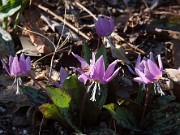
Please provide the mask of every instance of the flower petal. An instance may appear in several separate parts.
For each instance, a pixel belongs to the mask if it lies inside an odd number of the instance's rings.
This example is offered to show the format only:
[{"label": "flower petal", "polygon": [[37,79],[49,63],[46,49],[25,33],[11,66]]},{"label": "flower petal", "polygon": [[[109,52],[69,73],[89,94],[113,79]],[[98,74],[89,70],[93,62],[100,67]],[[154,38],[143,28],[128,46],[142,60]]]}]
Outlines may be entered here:
[{"label": "flower petal", "polygon": [[65,80],[68,76],[67,72],[62,66],[60,69],[60,82],[64,82]]},{"label": "flower petal", "polygon": [[27,72],[26,60],[25,59],[24,54],[21,54],[19,60],[19,65],[21,69],[21,72],[24,74],[28,73]]},{"label": "flower petal", "polygon": [[160,77],[162,77],[162,72],[153,61],[149,59],[150,60],[147,60],[148,67],[151,74],[157,79]]},{"label": "flower petal", "polygon": [[26,74],[30,71],[31,67],[31,60],[29,56],[26,58],[26,65],[27,73]]},{"label": "flower petal", "polygon": [[4,68],[9,75],[10,75],[10,73],[7,66],[3,60],[1,60],[2,63]]},{"label": "flower petal", "polygon": [[150,61],[151,59],[154,63],[155,62],[154,57],[152,52],[150,52]]},{"label": "flower petal", "polygon": [[84,73],[85,74],[81,74],[78,78],[78,80],[84,83],[85,86],[86,83],[88,79],[89,81],[89,77]]},{"label": "flower petal", "polygon": [[163,71],[163,66],[161,58],[161,57],[160,53],[158,56],[157,54],[158,60],[158,62],[160,70]]},{"label": "flower petal", "polygon": [[103,55],[102,54],[96,62],[94,66],[94,70],[92,75],[92,79],[97,80],[101,82],[103,81],[103,79],[105,72],[105,67]]},{"label": "flower petal", "polygon": [[79,55],[75,54],[72,52],[72,55],[77,59],[78,59],[81,64],[81,68],[84,69],[88,67],[89,67],[89,65],[84,58],[80,57]]},{"label": "flower petal", "polygon": [[135,77],[134,80],[135,81],[139,83],[141,83],[145,84],[144,79],[143,81],[141,77]]},{"label": "flower petal", "polygon": [[116,66],[119,61],[120,60],[116,60],[110,64],[107,69],[105,73],[104,78],[106,80],[111,76],[114,71],[115,66]]},{"label": "flower petal", "polygon": [[19,57],[15,56],[12,63],[10,68],[10,72],[11,76],[16,76],[21,74],[21,69],[19,63],[18,58]]},{"label": "flower petal", "polygon": [[135,68],[138,68],[141,61],[141,55],[139,54],[135,64]]},{"label": "flower petal", "polygon": [[121,68],[119,68],[115,70],[112,75],[108,78],[104,79],[104,83],[107,83],[111,81],[118,73]]},{"label": "flower petal", "polygon": [[136,72],[141,79],[142,81],[143,79],[143,82],[147,84],[148,83],[150,83],[150,80],[147,78],[146,78],[145,74],[138,69],[135,69]]},{"label": "flower petal", "polygon": [[136,75],[135,71],[128,65],[127,66],[129,70],[132,74]]}]

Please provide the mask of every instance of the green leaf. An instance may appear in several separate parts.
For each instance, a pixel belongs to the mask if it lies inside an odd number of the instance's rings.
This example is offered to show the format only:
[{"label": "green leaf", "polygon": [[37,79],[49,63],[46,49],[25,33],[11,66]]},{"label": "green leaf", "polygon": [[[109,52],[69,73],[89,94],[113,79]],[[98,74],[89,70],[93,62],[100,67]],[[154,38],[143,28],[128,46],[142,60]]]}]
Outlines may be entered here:
[{"label": "green leaf", "polygon": [[113,117],[119,125],[120,125],[125,128],[136,131],[140,131],[137,126],[138,125],[138,121],[134,114],[131,111],[124,107],[118,106],[113,103],[105,105],[104,104],[104,109],[105,107],[108,111],[109,110]]},{"label": "green leaf", "polygon": [[21,8],[21,5],[23,1],[27,1],[26,0],[20,1],[22,0],[9,0],[7,4],[6,2],[6,5],[1,6],[0,9],[0,20],[2,20],[7,17],[12,15],[16,12]]},{"label": "green leaf", "polygon": [[59,112],[56,106],[53,104],[46,103],[46,104],[41,105],[39,108],[40,110],[46,118],[51,119],[58,120],[62,119],[62,116]]},{"label": "green leaf", "polygon": [[52,88],[48,87],[46,88],[49,93],[51,96],[51,98],[53,102],[57,107],[62,108],[68,108],[71,100],[71,98],[66,92],[61,90],[58,88]]},{"label": "green leaf", "polygon": [[[71,75],[73,76],[70,76],[64,81],[63,86],[64,91],[66,91],[71,97],[73,101],[76,105],[78,109],[78,110],[75,111],[79,114],[80,114],[81,110],[82,112],[82,107],[84,96],[86,96],[85,105],[83,109],[83,121],[87,122],[89,124],[93,124],[97,119],[100,112],[100,111],[92,101],[90,101],[90,97],[89,93],[85,93],[88,91],[85,88],[83,83],[79,81],[77,76],[75,75]],[[90,113],[88,112],[93,111]],[[79,119],[79,115],[78,114],[78,117]]]},{"label": "green leaf", "polygon": [[79,106],[82,104],[82,100],[84,95],[86,91],[86,90],[82,82],[79,81],[77,76],[75,75],[71,75],[73,76],[70,76],[64,81],[63,86],[63,90],[67,92],[71,97],[75,103]]},{"label": "green leaf", "polygon": [[28,98],[32,103],[34,103],[35,106],[38,107],[43,104],[46,103],[52,102],[51,101],[47,94],[42,90],[38,90],[34,88],[27,86],[20,86],[20,87],[22,91]]},{"label": "green leaf", "polygon": [[141,116],[141,113],[138,112],[142,112],[143,106],[140,105],[133,101],[129,99],[122,99],[124,100],[119,100],[117,101],[120,106],[123,107],[124,107],[130,111],[133,112],[133,113],[137,119],[138,120],[140,120]]},{"label": "green leaf", "polygon": [[158,109],[155,109],[148,113],[145,118],[144,121],[143,128],[145,132],[145,133],[150,134],[156,135],[169,134],[173,132],[178,130],[180,126],[180,104],[178,103],[173,103],[169,104],[165,105],[167,106],[162,106]]},{"label": "green leaf", "polygon": [[169,95],[165,95],[158,97],[156,100],[156,105],[163,105],[161,106],[166,105],[172,101],[173,101],[177,98],[175,96]]},{"label": "green leaf", "polygon": [[84,43],[82,47],[83,55],[84,59],[89,63],[90,63],[90,59],[92,58],[92,52],[90,50],[90,48],[89,48],[87,43]]},{"label": "green leaf", "polygon": [[46,88],[50,95],[54,105],[56,106],[63,117],[66,121],[72,128],[78,132],[82,132],[76,127],[78,126],[76,126],[79,119],[78,120],[77,111],[77,107],[73,100],[71,100],[71,98],[69,94],[65,91],[61,90],[58,88],[52,88],[48,87]]}]

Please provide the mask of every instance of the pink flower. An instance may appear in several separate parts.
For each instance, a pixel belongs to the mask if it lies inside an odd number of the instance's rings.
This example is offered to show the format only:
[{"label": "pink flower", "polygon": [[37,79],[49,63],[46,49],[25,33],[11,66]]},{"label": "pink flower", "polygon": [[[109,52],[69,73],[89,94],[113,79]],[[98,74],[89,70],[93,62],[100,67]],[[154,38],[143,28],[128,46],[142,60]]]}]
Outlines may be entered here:
[{"label": "pink flower", "polygon": [[1,60],[3,65],[3,66],[8,74],[13,77],[15,77],[15,79],[14,83],[17,83],[17,90],[16,94],[19,94],[19,83],[20,85],[22,81],[21,80],[20,76],[22,76],[27,75],[30,71],[31,66],[31,62],[30,57],[27,57],[25,60],[24,54],[21,54],[19,59],[18,61],[18,56],[12,57],[13,56],[9,56],[9,62],[7,66],[4,61]]},{"label": "pink flower", "polygon": [[93,85],[94,85],[93,92],[91,100],[94,101],[95,101],[95,97],[96,89],[98,88],[100,91],[100,84],[105,84],[111,81],[118,73],[120,69],[121,68],[119,68],[114,71],[116,65],[119,61],[120,60],[116,60],[109,65],[106,71],[105,69],[105,65],[103,55],[101,56],[96,60],[95,61],[95,56],[96,55],[92,54],[92,58],[89,65],[84,59],[77,55],[73,53],[72,53],[74,57],[78,59],[81,64],[81,68],[77,68],[73,67],[72,68],[78,71],[80,74],[78,78],[79,80],[85,84],[89,80],[91,83],[88,90],[88,92]]}]

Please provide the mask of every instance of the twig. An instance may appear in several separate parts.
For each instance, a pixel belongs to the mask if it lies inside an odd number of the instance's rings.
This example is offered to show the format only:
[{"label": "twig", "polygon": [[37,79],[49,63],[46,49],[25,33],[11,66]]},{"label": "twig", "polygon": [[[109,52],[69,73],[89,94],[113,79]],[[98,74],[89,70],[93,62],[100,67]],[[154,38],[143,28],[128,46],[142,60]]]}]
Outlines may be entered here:
[{"label": "twig", "polygon": [[59,20],[59,21],[64,22],[64,24],[80,35],[81,35],[84,39],[89,40],[91,39],[77,28],[70,24],[69,22],[65,21],[64,21],[63,17],[59,16],[47,8],[41,5],[42,4],[33,3],[33,5],[37,6],[37,7],[46,12],[50,14]]},{"label": "twig", "polygon": [[[65,26],[65,22],[66,20],[65,19],[66,18],[66,8],[65,8],[65,15],[64,15],[65,16],[63,21],[63,27],[61,32],[61,35],[60,38],[59,37],[58,43],[55,49],[55,51],[54,51],[51,59],[50,70],[49,70],[49,78],[51,78],[51,75],[52,75],[52,67],[54,62],[55,55],[58,49],[59,49],[64,46],[65,44],[62,44],[60,45],[60,42],[62,38],[62,36],[64,32],[64,26]],[[65,2],[65,5],[68,4]],[[69,34],[66,39],[69,37]],[[65,6],[66,7],[66,6]]]},{"label": "twig", "polygon": [[76,2],[75,2],[77,6],[78,6],[88,13],[90,15],[97,21],[98,20],[96,16],[90,11],[82,5],[80,3]]},{"label": "twig", "polygon": [[[45,58],[51,55],[53,55],[54,52],[47,54],[44,56],[35,61],[34,63],[36,63]],[[66,49],[72,46],[66,46],[68,47],[64,47],[63,49],[56,51],[58,52],[62,52]]]}]

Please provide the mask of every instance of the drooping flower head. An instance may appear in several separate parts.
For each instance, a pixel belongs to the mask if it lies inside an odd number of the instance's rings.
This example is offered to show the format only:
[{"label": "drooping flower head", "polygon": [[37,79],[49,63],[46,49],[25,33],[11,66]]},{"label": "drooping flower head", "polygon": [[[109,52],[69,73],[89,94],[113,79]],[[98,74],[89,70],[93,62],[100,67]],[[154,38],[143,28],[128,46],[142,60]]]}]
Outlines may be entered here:
[{"label": "drooping flower head", "polygon": [[3,66],[8,74],[13,77],[15,77],[15,79],[14,84],[16,81],[17,85],[17,90],[16,94],[19,94],[19,83],[21,83],[21,81],[20,76],[24,76],[28,74],[30,71],[31,66],[31,62],[30,57],[27,57],[26,60],[24,54],[21,54],[19,59],[18,61],[18,56],[12,57],[14,56],[9,56],[9,60],[8,64],[4,64],[6,63],[2,60],[1,59]]},{"label": "drooping flower head", "polygon": [[97,60],[95,60],[95,56],[92,52],[92,58],[89,65],[84,59],[77,55],[73,53],[72,53],[74,57],[78,59],[79,60],[81,64],[81,68],[77,68],[73,67],[72,68],[78,71],[80,74],[78,78],[79,80],[85,84],[88,80],[90,81],[90,85],[88,90],[88,92],[93,85],[94,87],[92,93],[92,95],[91,100],[93,101],[97,100],[95,98],[96,91],[97,89],[100,90],[100,84],[105,84],[111,81],[118,73],[120,69],[121,68],[119,68],[114,71],[116,65],[119,61],[120,60],[116,60],[109,65],[106,71],[105,68],[104,58],[102,54]]},{"label": "drooping flower head", "polygon": [[[161,80],[163,73],[163,68],[162,64],[161,57],[160,55],[156,56],[158,57],[158,62],[159,66],[158,67],[154,60],[153,55],[154,54],[150,53],[150,58],[148,59],[144,57],[141,61],[141,57],[139,54],[137,60],[135,64],[135,70],[133,70],[129,65],[128,67],[130,71],[134,74],[138,76],[133,79],[137,82],[144,84],[154,83],[156,85],[158,85],[158,87],[160,87],[158,82],[158,84],[157,83],[160,78]],[[162,95],[162,90],[161,93]]]},{"label": "drooping flower head", "polygon": [[25,60],[24,54],[21,54],[19,59],[18,61],[18,56],[12,57],[13,56],[9,56],[9,60],[8,67],[2,60],[3,67],[4,67],[6,71],[9,75],[14,77],[15,76],[20,76],[27,75],[29,73],[31,65],[30,57],[27,57]]},{"label": "drooping flower head", "polygon": [[111,16],[109,20],[107,17],[103,16],[98,16],[98,20],[95,24],[95,28],[97,33],[99,37],[104,37],[110,35],[114,30],[114,22]]}]

